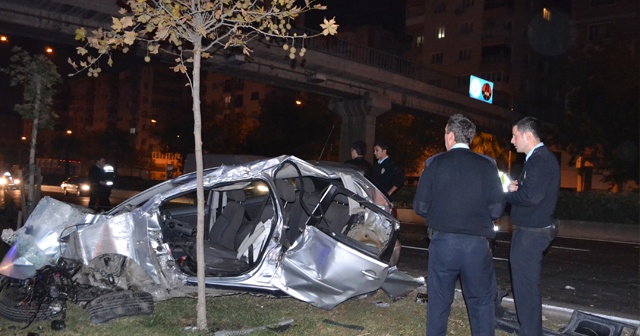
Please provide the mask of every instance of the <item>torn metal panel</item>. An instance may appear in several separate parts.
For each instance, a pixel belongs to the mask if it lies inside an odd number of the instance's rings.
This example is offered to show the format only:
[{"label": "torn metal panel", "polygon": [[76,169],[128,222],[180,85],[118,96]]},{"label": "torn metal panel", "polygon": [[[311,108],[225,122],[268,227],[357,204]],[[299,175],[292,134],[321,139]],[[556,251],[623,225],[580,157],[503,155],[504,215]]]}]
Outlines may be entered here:
[{"label": "torn metal panel", "polygon": [[86,265],[96,257],[105,254],[117,254],[125,256],[137,262],[139,261],[135,251],[135,247],[137,243],[134,233],[134,225],[132,213],[127,213],[103,220],[103,221],[88,226],[78,227],[76,231],[69,236],[69,247],[65,250],[64,257],[71,259],[81,259]]},{"label": "torn metal panel", "polygon": [[85,216],[79,207],[72,206],[49,197],[44,197],[38,204],[24,226],[15,232],[13,236],[15,242],[7,242],[13,245],[0,264],[0,274],[19,279],[25,279],[35,275],[36,270],[46,265],[54,265],[61,254],[61,250],[58,240],[67,226],[82,222]]},{"label": "torn metal panel", "polygon": [[395,300],[404,297],[418,287],[427,285],[424,277],[414,278],[398,270],[397,267],[393,266],[389,270],[387,277],[381,288],[389,297]]},{"label": "torn metal panel", "polygon": [[307,227],[304,233],[294,245],[285,253],[273,279],[273,284],[284,292],[300,300],[307,302],[324,309],[330,309],[351,297],[377,290],[382,284],[387,275],[389,266],[370,257],[354,252],[351,248],[337,241],[314,227]]}]

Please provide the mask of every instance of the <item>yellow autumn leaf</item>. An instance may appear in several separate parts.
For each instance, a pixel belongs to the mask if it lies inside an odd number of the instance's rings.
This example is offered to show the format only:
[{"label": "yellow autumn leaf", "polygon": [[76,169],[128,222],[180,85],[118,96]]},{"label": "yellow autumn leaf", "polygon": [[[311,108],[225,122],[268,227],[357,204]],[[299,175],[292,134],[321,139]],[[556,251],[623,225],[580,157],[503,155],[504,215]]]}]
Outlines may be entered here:
[{"label": "yellow autumn leaf", "polygon": [[187,71],[187,70],[186,66],[182,65],[183,64],[179,64],[172,68],[173,69],[175,73],[176,72],[186,73]]},{"label": "yellow autumn leaf", "polygon": [[152,17],[147,14],[142,14],[144,15],[140,15],[137,19],[138,22],[143,23],[147,23],[151,18]]},{"label": "yellow autumn leaf", "polygon": [[324,22],[320,25],[323,30],[322,33],[324,36],[337,34],[337,29],[339,26],[335,21],[335,17],[330,20],[325,19],[324,17]]},{"label": "yellow autumn leaf", "polygon": [[124,33],[124,43],[128,44],[126,45],[131,45],[135,42],[137,35],[137,33],[133,31],[128,31]]},{"label": "yellow autumn leaf", "polygon": [[122,25],[119,19],[115,17],[112,17],[113,24],[112,24],[111,28],[115,31],[117,32],[121,30],[122,29]]},{"label": "yellow autumn leaf", "polygon": [[75,32],[75,40],[80,41],[84,41],[84,40],[86,37],[86,30],[83,28],[77,28]]},{"label": "yellow autumn leaf", "polygon": [[82,47],[76,47],[77,53],[80,55],[84,55],[88,53],[88,50]]},{"label": "yellow autumn leaf", "polygon": [[120,19],[121,24],[123,29],[126,28],[133,26],[134,24],[133,20],[131,16],[125,16]]}]

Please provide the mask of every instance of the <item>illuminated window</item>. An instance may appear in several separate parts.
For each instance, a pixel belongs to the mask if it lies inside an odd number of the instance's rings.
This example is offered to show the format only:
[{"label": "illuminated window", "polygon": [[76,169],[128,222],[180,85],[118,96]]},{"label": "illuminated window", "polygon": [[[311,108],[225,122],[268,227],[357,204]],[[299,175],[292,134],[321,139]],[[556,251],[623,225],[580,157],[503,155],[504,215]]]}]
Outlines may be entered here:
[{"label": "illuminated window", "polygon": [[547,8],[543,8],[543,18],[548,21],[552,20],[551,19],[551,13]]},{"label": "illuminated window", "polygon": [[224,99],[224,107],[226,108],[230,108],[232,103],[232,97],[230,96],[225,96]]},{"label": "illuminated window", "polygon": [[445,27],[441,26],[442,27],[438,27],[436,34],[437,39],[441,39],[445,38]]},{"label": "illuminated window", "polygon": [[415,37],[415,47],[421,47],[424,43],[424,36],[420,35]]}]

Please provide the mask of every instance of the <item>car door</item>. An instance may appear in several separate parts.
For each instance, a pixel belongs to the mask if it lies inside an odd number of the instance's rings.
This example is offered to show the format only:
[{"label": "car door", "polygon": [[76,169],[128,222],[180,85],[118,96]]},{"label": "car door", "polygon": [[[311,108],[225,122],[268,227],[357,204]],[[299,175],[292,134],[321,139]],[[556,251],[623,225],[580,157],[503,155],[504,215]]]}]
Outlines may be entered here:
[{"label": "car door", "polygon": [[[307,221],[303,232],[282,256],[272,281],[273,285],[293,297],[324,309],[330,309],[349,298],[380,289],[389,272],[389,266],[377,259],[390,243],[390,236],[394,237],[390,230],[380,236],[386,236],[378,242],[370,243],[363,239],[357,240],[350,234],[355,222],[364,222],[364,217],[368,217],[369,221],[386,220],[384,215],[377,217],[373,209],[363,207],[352,199],[346,200],[346,195],[338,193],[339,188],[330,184],[324,191],[320,200]],[[338,200],[338,194],[343,198]],[[369,235],[376,235],[372,231]]]}]

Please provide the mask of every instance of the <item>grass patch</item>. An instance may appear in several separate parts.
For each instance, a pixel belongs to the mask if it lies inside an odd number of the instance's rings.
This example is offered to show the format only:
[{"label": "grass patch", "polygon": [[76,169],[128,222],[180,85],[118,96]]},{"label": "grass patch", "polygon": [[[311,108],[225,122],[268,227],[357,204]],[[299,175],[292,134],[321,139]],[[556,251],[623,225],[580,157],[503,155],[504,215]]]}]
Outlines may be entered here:
[{"label": "grass patch", "polygon": [[[415,302],[415,292],[403,299],[393,302],[383,292],[379,291],[372,295],[361,299],[353,298],[329,311],[323,310],[289,297],[279,298],[246,294],[212,298],[207,299],[207,316],[209,327],[209,332],[195,332],[188,329],[196,325],[196,300],[185,298],[167,300],[156,304],[154,314],[146,316],[138,316],[115,319],[103,324],[90,324],[86,312],[76,305],[69,303],[65,329],[60,331],[51,330],[49,321],[35,322],[24,330],[25,324],[16,323],[0,318],[0,335],[25,335],[30,332],[42,335],[142,335],[212,335],[213,332],[223,330],[243,330],[269,325],[290,319],[294,321],[291,327],[284,331],[258,330],[250,335],[341,335],[424,335],[426,331],[426,305]],[[471,335],[463,302],[457,299],[454,303],[449,320],[448,335]],[[558,326],[551,321],[545,321],[545,327],[557,330]],[[357,330],[348,326],[359,326],[363,329]],[[497,335],[509,335],[498,330]],[[338,324],[326,323],[326,319]]]}]

